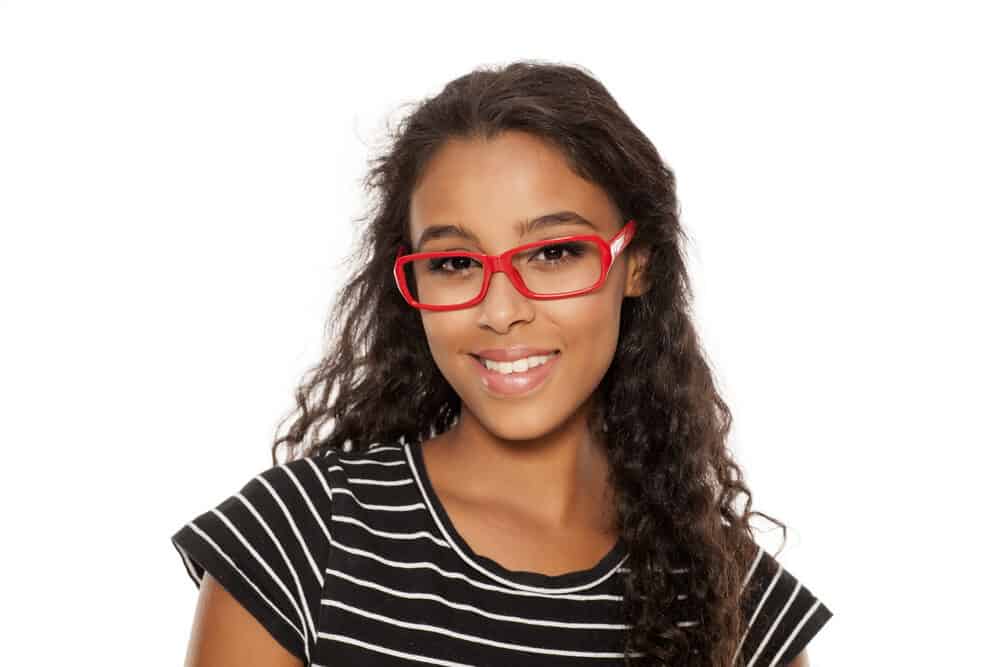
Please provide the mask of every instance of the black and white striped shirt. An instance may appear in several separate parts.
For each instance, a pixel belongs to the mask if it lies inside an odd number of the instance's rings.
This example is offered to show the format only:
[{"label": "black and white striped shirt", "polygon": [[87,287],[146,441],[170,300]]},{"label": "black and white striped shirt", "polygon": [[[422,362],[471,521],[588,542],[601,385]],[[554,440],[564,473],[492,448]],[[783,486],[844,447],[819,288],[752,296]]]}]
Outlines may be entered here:
[{"label": "black and white striped shirt", "polygon": [[[627,550],[622,539],[591,569],[552,576],[534,572],[507,570],[495,561],[475,553],[457,532],[431,486],[418,445],[376,445],[365,451],[326,451],[269,468],[252,478],[241,490],[180,528],[171,539],[197,587],[207,569],[281,644],[307,664],[331,667],[374,665],[623,665],[624,625],[620,607]],[[833,613],[764,549],[760,548],[744,584],[744,604],[751,622],[740,647],[749,667],[781,666],[797,656]],[[696,622],[677,618],[677,625]]]}]

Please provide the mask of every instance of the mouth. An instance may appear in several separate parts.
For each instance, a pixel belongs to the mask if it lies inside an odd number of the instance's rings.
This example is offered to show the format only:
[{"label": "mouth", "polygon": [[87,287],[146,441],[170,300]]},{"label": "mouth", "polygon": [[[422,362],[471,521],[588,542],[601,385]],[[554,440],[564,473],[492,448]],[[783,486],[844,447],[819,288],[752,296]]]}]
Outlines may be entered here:
[{"label": "mouth", "polygon": [[510,396],[526,394],[542,386],[553,373],[561,357],[561,352],[556,350],[551,353],[523,359],[513,363],[503,362],[497,364],[471,353],[467,355],[473,359],[483,387],[491,394],[497,396]]},{"label": "mouth", "polygon": [[[526,372],[532,368],[548,363],[554,357],[562,352],[557,349],[545,354],[535,355],[529,356],[513,362],[495,362],[470,352],[469,356],[473,357],[480,365],[489,370],[503,373],[504,370],[501,365],[504,364],[514,367],[506,371],[515,373],[522,372]],[[520,366],[521,370],[518,370],[518,363],[521,362]]]}]

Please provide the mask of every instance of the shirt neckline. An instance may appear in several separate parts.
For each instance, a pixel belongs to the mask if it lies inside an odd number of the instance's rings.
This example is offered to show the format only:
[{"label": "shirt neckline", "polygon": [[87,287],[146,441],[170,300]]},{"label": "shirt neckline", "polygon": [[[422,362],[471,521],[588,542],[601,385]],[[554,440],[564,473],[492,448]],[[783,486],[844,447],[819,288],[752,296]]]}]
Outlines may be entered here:
[{"label": "shirt neckline", "polygon": [[566,593],[593,587],[611,577],[628,558],[627,549],[624,538],[620,536],[614,546],[591,568],[555,575],[523,570],[509,570],[496,561],[473,551],[456,529],[432,485],[426,468],[420,443],[411,447],[411,443],[404,443],[404,451],[413,475],[434,522],[455,551],[470,566],[494,580],[516,589],[553,593]]}]

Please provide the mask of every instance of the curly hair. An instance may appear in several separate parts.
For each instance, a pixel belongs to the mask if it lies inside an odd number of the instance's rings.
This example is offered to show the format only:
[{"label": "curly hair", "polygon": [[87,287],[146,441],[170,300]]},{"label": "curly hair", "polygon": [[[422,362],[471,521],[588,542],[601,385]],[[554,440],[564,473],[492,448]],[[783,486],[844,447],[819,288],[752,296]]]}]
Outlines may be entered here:
[{"label": "curly hair", "polygon": [[[597,388],[589,429],[600,429],[607,448],[618,524],[629,551],[629,568],[623,568],[626,664],[742,666],[737,650],[748,612],[741,603],[741,586],[754,553],[750,515],[762,515],[788,532],[784,524],[751,508],[752,496],[726,444],[733,416],[718,392],[690,315],[691,289],[682,253],[688,239],[680,225],[674,175],[649,139],[630,120],[604,86],[584,68],[533,60],[481,67],[448,83],[437,95],[412,103],[417,107],[395,125],[389,123],[387,148],[371,161],[362,183],[371,200],[349,260],[358,262],[338,294],[326,325],[327,343],[322,360],[307,371],[296,391],[296,407],[282,422],[293,420],[284,436],[278,431],[271,453],[276,465],[280,446],[296,459],[329,448],[347,451],[367,443],[418,442],[449,429],[460,412],[461,400],[434,363],[419,314],[399,295],[391,269],[397,248],[407,237],[410,195],[428,161],[449,138],[491,138],[506,130],[524,130],[560,149],[576,174],[602,187],[626,218],[636,219],[637,231],[630,247],[649,250],[645,279],[648,290],[622,303],[620,334],[612,363]],[[696,624],[676,624],[676,618],[697,618]],[[734,506],[742,495],[747,498],[742,511]]]}]

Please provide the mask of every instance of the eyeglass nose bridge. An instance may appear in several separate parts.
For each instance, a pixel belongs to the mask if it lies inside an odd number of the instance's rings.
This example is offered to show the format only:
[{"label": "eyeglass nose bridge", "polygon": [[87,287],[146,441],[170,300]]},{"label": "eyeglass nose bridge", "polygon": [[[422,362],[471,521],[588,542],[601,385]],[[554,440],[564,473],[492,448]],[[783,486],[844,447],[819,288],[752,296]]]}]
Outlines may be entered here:
[{"label": "eyeglass nose bridge", "polygon": [[497,256],[486,255],[484,265],[484,278],[480,292],[469,305],[475,305],[484,300],[490,288],[493,278],[496,274],[503,273],[511,283],[519,294],[526,299],[531,299],[536,296],[529,290],[520,273],[513,263],[512,258],[521,248],[513,248]]}]

